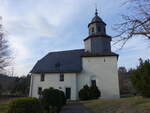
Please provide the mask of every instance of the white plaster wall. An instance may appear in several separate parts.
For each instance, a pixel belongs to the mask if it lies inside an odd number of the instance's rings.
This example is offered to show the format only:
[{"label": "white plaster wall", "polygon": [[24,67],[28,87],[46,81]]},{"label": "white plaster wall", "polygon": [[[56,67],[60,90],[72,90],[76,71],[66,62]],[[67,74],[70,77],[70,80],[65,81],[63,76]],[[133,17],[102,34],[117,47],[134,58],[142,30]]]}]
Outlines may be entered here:
[{"label": "white plaster wall", "polygon": [[84,41],[85,49],[86,53],[87,51],[90,52],[91,52],[91,39],[88,39]]},{"label": "white plaster wall", "polygon": [[117,62],[117,57],[115,56],[110,56],[106,57],[83,57],[82,60],[83,68],[82,72],[77,74],[75,73],[64,73],[64,81],[59,81],[60,78],[59,73],[49,73],[45,74],[45,81],[40,81],[40,74],[32,74],[30,86],[30,95],[28,96],[37,97],[37,98],[39,97],[38,92],[38,87],[42,87],[42,89],[53,87],[57,89],[60,87],[62,88],[61,90],[65,92],[65,88],[70,87],[71,89],[71,100],[75,100],[78,99],[78,93],[81,88],[86,84],[90,86],[91,84],[91,79],[96,79],[96,82],[98,87],[101,91],[101,97],[104,98],[119,98],[119,86],[118,81]]},{"label": "white plaster wall", "polygon": [[101,92],[101,98],[119,98],[120,94],[119,93],[118,74],[117,69],[117,57],[115,56],[109,56],[107,57],[83,57],[82,60],[83,66],[83,70],[80,74],[79,73],[77,77],[78,83],[78,92],[86,84],[90,86],[91,84],[91,78],[96,78],[96,83]]},{"label": "white plaster wall", "polygon": [[[71,87],[71,100],[76,100],[77,98],[77,93],[76,88],[77,90],[76,86],[77,88],[76,80],[77,82],[76,78],[77,79],[76,73],[64,73],[64,81],[59,81],[60,79],[60,74],[58,73],[46,73],[45,76],[45,81],[40,81],[40,79],[41,75],[39,74],[32,74],[32,84],[31,89],[33,90],[30,90],[30,96],[33,97],[37,97],[37,98],[39,97],[38,92],[38,87],[42,87],[42,90],[48,88],[52,87],[60,90],[64,91],[65,94],[65,88],[69,87],[70,89]],[[61,89],[58,88],[62,87],[61,88]]]}]

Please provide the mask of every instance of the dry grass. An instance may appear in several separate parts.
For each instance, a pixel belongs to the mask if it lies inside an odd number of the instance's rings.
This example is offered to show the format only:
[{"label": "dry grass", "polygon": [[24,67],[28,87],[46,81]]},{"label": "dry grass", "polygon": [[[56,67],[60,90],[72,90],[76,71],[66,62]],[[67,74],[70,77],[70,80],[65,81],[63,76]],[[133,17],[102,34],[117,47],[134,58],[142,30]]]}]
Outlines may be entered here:
[{"label": "dry grass", "polygon": [[138,97],[133,97],[131,98],[112,99],[100,99],[88,101],[81,102],[83,103],[85,107],[89,108],[95,113],[150,113],[150,99],[146,98]]}]

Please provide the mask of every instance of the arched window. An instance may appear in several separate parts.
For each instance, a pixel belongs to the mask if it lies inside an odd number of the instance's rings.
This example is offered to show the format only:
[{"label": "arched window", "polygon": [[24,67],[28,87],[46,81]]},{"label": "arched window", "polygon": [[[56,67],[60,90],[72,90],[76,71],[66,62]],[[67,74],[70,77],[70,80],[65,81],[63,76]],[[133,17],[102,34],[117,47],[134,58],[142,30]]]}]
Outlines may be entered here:
[{"label": "arched window", "polygon": [[95,87],[96,83],[96,80],[91,80],[91,85],[93,86],[94,85]]},{"label": "arched window", "polygon": [[92,76],[91,77],[91,85],[96,85],[96,76],[94,75]]}]

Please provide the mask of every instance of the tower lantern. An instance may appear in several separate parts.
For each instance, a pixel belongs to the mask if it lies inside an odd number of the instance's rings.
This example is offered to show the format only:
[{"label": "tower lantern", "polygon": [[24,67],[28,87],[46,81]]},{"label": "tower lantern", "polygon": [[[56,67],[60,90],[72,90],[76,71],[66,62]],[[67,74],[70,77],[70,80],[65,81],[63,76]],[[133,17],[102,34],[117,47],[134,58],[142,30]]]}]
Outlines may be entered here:
[{"label": "tower lantern", "polygon": [[92,53],[93,54],[102,54],[111,52],[111,47],[110,45],[111,37],[106,34],[106,23],[98,16],[98,12],[96,8],[95,13],[95,15],[91,22],[88,25],[89,32],[89,36],[85,39],[84,38],[85,47],[85,51],[88,52]]}]

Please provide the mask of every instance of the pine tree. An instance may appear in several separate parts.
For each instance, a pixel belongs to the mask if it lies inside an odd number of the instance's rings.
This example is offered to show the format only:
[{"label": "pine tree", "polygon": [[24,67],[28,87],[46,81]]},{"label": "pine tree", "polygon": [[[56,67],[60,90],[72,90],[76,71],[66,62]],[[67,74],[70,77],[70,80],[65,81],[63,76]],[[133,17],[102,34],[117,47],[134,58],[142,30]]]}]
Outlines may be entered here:
[{"label": "pine tree", "polygon": [[134,72],[132,73],[131,80],[135,89],[136,89],[136,91],[144,97],[150,97],[150,60],[145,60],[144,63],[142,59],[140,59],[140,64]]}]

